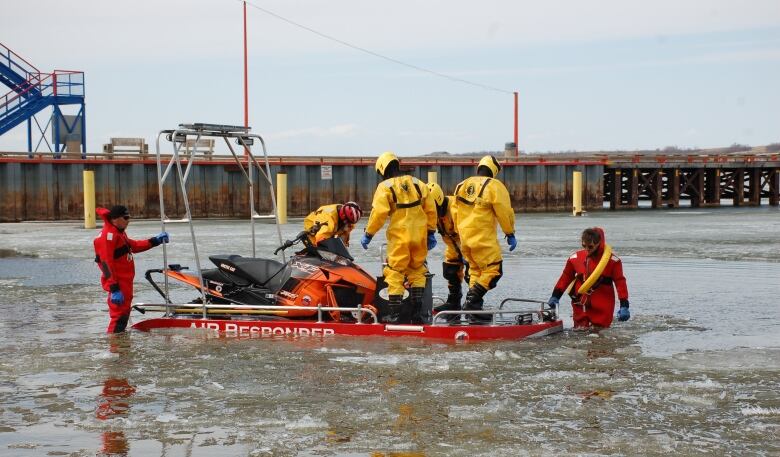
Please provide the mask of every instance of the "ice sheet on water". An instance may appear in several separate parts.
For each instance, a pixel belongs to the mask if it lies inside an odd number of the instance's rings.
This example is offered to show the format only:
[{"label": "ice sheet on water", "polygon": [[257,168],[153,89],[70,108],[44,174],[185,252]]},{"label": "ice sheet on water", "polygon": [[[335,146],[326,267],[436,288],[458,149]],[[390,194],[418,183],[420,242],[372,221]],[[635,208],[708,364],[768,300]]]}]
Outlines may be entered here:
[{"label": "ice sheet on water", "polygon": [[66,385],[77,384],[80,379],[80,375],[76,373],[66,372],[50,372],[44,372],[26,375],[18,377],[16,381],[18,385],[22,386],[39,388],[44,387],[50,387]]},{"label": "ice sheet on water", "polygon": [[9,287],[14,286],[22,284],[23,280],[20,278],[2,278],[4,279],[0,279],[0,287],[6,287],[11,288]]},{"label": "ice sheet on water", "polygon": [[291,421],[288,421],[285,425],[286,428],[291,430],[314,429],[318,429],[325,428],[328,426],[327,422],[321,419],[317,418],[313,418],[307,414],[299,419]]},{"label": "ice sheet on water", "polygon": [[314,352],[326,353],[335,354],[354,354],[365,353],[366,351],[355,349],[343,348],[335,347],[322,347],[314,349]]},{"label": "ice sheet on water", "polygon": [[743,416],[780,416],[780,408],[776,407],[768,407],[754,406],[750,406],[741,409],[740,411]]},{"label": "ice sheet on water", "polygon": [[186,422],[186,419],[181,419],[176,415],[172,413],[162,413],[155,417],[156,422],[166,423],[175,422],[175,423]]},{"label": "ice sheet on water", "polygon": [[683,390],[699,389],[710,390],[722,390],[724,387],[721,383],[708,378],[699,380],[664,382],[660,382],[655,385],[660,389]]},{"label": "ice sheet on water", "polygon": [[698,370],[704,369],[709,370],[722,370],[727,371],[742,370],[759,372],[764,371],[774,371],[780,369],[780,348],[753,349],[747,348],[738,348],[733,350],[695,351],[678,354],[671,358],[675,365],[681,369]]},{"label": "ice sheet on water", "polygon": [[346,363],[351,363],[363,365],[393,366],[397,365],[401,362],[401,358],[397,356],[389,356],[386,355],[382,356],[373,356],[369,357],[365,356],[340,356],[330,359],[335,362]]},{"label": "ice sheet on water", "polygon": [[705,396],[701,396],[689,394],[670,394],[669,399],[676,402],[676,403],[694,406],[697,407],[710,407],[716,404],[716,398],[709,398]]},{"label": "ice sheet on water", "polygon": [[451,418],[463,420],[483,420],[492,417],[500,417],[505,415],[514,409],[515,402],[511,400],[491,400],[483,405],[469,406],[454,405],[449,407],[448,416]]},{"label": "ice sheet on water", "polygon": [[526,380],[540,381],[561,380],[594,379],[607,379],[611,377],[611,374],[603,372],[597,372],[595,373],[587,371],[577,370],[567,370],[565,371],[551,370],[537,373],[532,375],[520,376]]}]

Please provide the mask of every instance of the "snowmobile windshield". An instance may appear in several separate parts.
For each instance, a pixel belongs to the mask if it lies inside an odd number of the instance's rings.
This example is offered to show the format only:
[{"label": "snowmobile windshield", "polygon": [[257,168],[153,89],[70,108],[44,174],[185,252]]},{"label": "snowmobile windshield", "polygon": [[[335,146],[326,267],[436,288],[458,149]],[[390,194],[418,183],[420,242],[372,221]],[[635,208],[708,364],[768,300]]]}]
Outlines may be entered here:
[{"label": "snowmobile windshield", "polygon": [[338,237],[335,237],[320,241],[316,248],[320,251],[320,255],[324,258],[330,260],[334,260],[329,258],[330,257],[327,253],[342,257],[350,261],[354,261],[354,258],[352,257],[344,244],[342,239]]}]

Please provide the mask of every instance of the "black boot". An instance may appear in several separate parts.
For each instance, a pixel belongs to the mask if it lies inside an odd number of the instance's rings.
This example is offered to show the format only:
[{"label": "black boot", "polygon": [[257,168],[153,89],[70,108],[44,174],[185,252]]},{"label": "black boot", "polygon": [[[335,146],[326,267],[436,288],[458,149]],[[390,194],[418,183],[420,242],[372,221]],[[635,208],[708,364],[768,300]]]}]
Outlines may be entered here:
[{"label": "black boot", "polygon": [[[461,311],[461,302],[462,294],[459,285],[456,289],[450,284],[450,291],[447,298],[447,301],[443,304],[435,308],[435,312],[444,311]],[[460,323],[461,319],[461,315],[455,314],[448,314],[443,318],[450,324]]]},{"label": "black boot", "polygon": [[[463,309],[466,310],[482,310],[484,302],[482,297],[487,293],[487,289],[476,283],[474,286],[470,288],[467,294]],[[487,324],[492,322],[492,316],[487,314],[471,314],[467,315],[470,324]]]},{"label": "black boot", "polygon": [[401,318],[402,304],[401,306],[402,296],[400,295],[390,295],[388,298],[388,313],[380,320],[384,323],[392,324],[396,324],[400,323]]},{"label": "black boot", "polygon": [[415,310],[415,303],[413,295],[413,289],[409,289],[410,294],[408,300],[402,300],[400,310],[400,314],[397,324],[411,324]]},{"label": "black boot", "polygon": [[[445,304],[438,307],[440,311],[461,311],[462,290],[461,285],[463,281],[463,264],[461,259],[456,261],[443,261],[442,268],[443,277],[447,280],[449,293]],[[461,319],[461,315],[457,314],[445,315],[445,320],[449,323],[460,323]],[[468,267],[465,271],[468,272]],[[466,282],[468,285],[468,278]]]},{"label": "black boot", "polygon": [[424,297],[425,287],[412,287],[410,290],[411,314],[411,324],[420,325],[429,323],[423,318],[422,313],[423,313]]},{"label": "black boot", "polygon": [[455,294],[450,293],[447,298],[446,302],[445,302],[440,305],[435,307],[433,311],[437,313],[441,311],[456,310],[460,310],[460,301],[462,297],[460,294],[455,295]]}]

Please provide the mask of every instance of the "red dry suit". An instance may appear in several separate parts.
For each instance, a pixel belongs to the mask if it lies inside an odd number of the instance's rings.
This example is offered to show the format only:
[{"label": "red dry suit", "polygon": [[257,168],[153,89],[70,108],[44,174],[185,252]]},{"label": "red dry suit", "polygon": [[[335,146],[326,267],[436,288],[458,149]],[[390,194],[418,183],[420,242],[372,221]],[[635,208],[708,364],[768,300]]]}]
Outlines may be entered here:
[{"label": "red dry suit", "polygon": [[603,253],[606,242],[603,229],[597,228],[601,236],[601,241],[593,256],[588,256],[588,251],[584,249],[577,251],[570,256],[552,294],[557,298],[561,297],[571,282],[575,281],[570,293],[572,300],[574,327],[579,328],[592,326],[609,327],[613,320],[615,304],[615,289],[622,306],[628,307],[628,291],[620,258],[613,254],[609,260],[601,276],[590,290],[590,293],[578,294],[577,291],[584,281],[597,266]]},{"label": "red dry suit", "polygon": [[[155,246],[155,242],[150,239],[137,241],[129,238],[124,230],[121,231],[111,223],[108,217],[110,211],[105,208],[99,208],[95,211],[103,220],[103,227],[99,236],[94,239],[95,261],[101,271],[101,284],[104,290],[109,292],[107,300],[110,318],[107,333],[112,333],[124,331],[130,314],[133,295],[133,283],[135,272],[133,254],[145,251]],[[120,306],[111,302],[111,292],[121,291],[124,297],[124,301]]]}]

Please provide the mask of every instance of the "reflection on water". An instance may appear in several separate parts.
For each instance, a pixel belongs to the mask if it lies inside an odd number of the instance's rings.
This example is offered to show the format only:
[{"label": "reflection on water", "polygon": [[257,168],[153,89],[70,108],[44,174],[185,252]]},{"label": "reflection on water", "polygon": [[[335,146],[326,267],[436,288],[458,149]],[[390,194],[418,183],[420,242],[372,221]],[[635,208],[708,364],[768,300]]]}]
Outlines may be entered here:
[{"label": "reflection on water", "polygon": [[[545,299],[584,225],[606,226],[608,238],[623,259],[631,293],[632,319],[596,335],[572,331],[527,341],[468,344],[377,338],[321,338],[231,339],[204,333],[171,332],[135,333],[111,337],[102,334],[108,318],[89,249],[92,234],[64,224],[4,224],[0,248],[31,256],[0,258],[0,455],[272,456],[599,455],[780,455],[780,306],[780,241],[776,235],[778,212],[765,209],[594,214],[578,219],[560,215],[522,215],[518,217],[519,251],[506,256],[505,276],[488,297],[491,304],[509,296]],[[204,256],[250,249],[245,226],[236,222],[208,221],[198,231]],[[170,253],[174,262],[193,265],[185,227],[174,226]],[[353,252],[359,263],[378,273],[377,249]],[[160,252],[152,251],[136,256],[139,270],[159,267]],[[140,238],[160,229],[155,223],[134,221],[130,234]],[[272,227],[259,226],[261,253],[275,246]],[[139,302],[159,300],[151,288],[139,281],[136,287]],[[431,269],[440,278],[440,248],[433,251]],[[445,295],[447,287],[437,279],[435,293]],[[567,325],[571,325],[568,303],[562,305]],[[175,290],[181,298],[192,298],[188,290]],[[299,227],[289,224],[284,231],[291,236]]]},{"label": "reflection on water", "polygon": [[[136,392],[136,388],[130,384],[126,378],[119,378],[109,377],[103,383],[103,387],[95,413],[96,418],[102,421],[127,416],[130,408],[130,397]],[[123,430],[114,430],[107,424],[107,429],[101,433],[102,446],[97,454],[101,456],[127,456],[129,451],[129,444]],[[126,335],[109,335],[110,353],[119,355],[117,359],[113,359],[113,364],[124,364],[130,349],[129,340]],[[107,371],[111,372],[116,370],[109,367]]]}]

